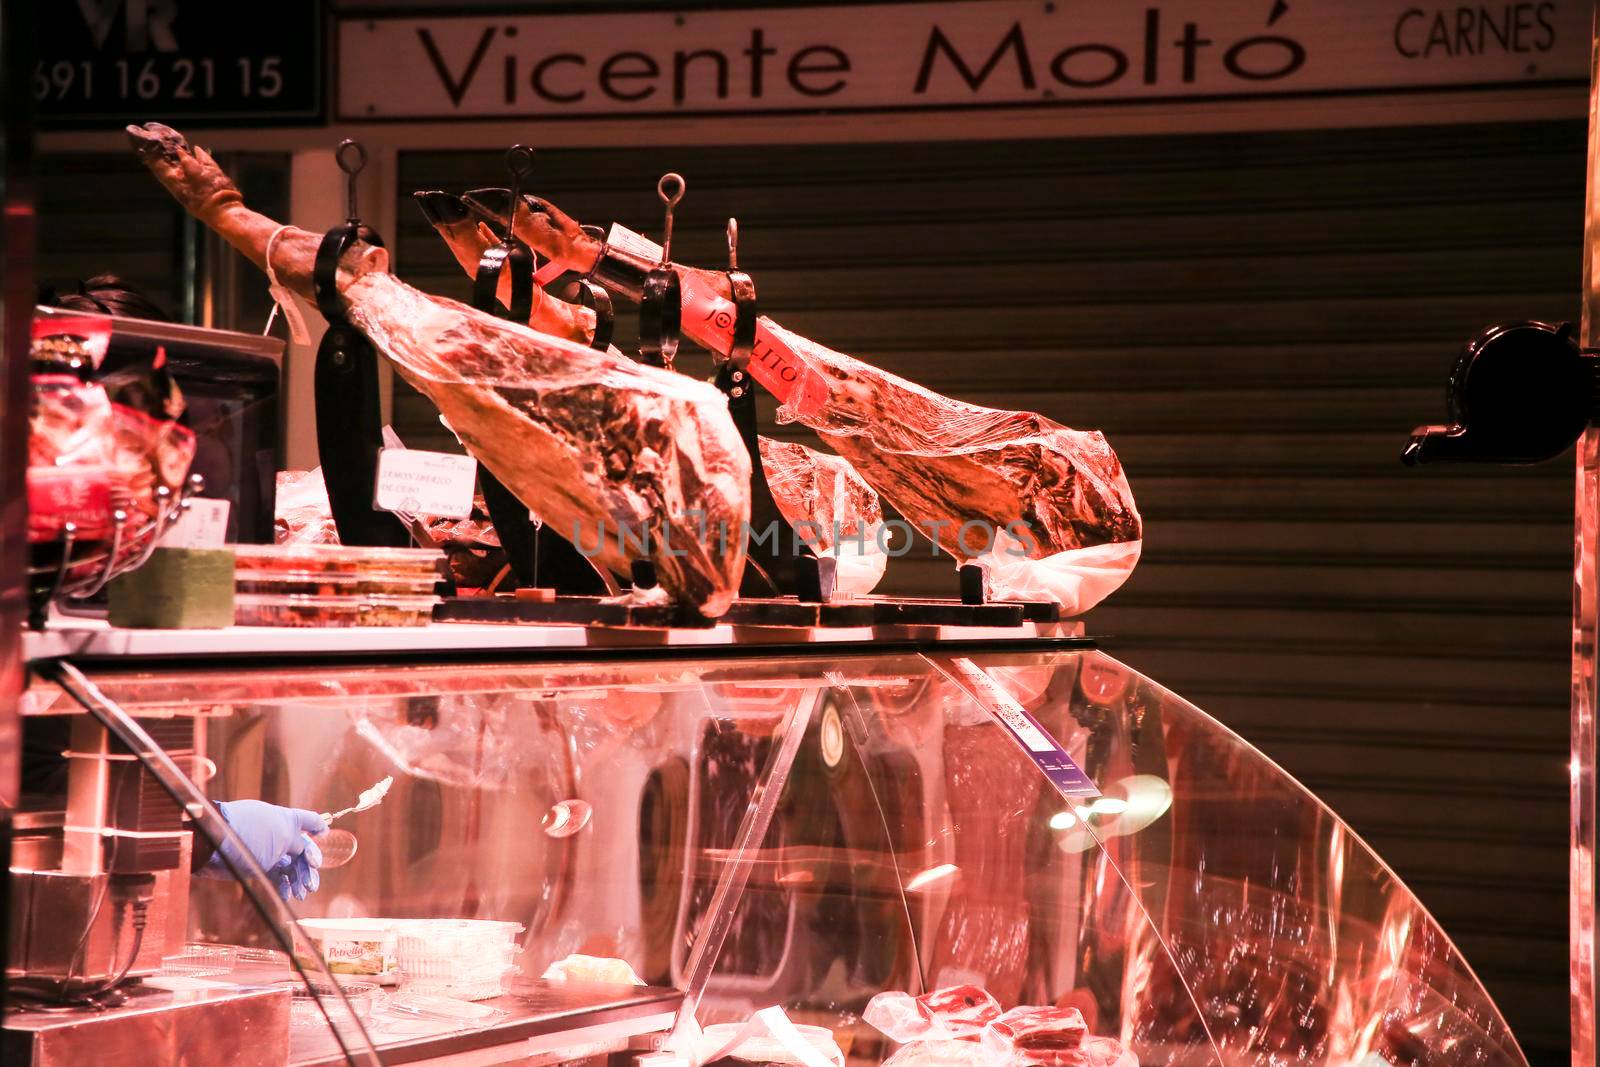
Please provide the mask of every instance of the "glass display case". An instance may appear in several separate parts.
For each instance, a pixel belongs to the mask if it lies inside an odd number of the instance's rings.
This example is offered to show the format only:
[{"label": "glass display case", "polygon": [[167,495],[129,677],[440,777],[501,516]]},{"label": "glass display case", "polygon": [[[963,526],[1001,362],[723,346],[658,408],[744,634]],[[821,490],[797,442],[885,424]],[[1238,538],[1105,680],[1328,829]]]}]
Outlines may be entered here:
[{"label": "glass display case", "polygon": [[[163,785],[151,806],[179,790],[201,849],[232,832],[202,800],[255,798],[323,813],[345,808],[383,778],[393,783],[377,807],[333,821],[344,834],[313,893],[283,902],[259,869],[172,879],[179,907],[142,996],[234,1004],[248,994],[281,1001],[226,1030],[236,1062],[356,1062],[683,1063],[1525,1064],[1498,1011],[1438,925],[1388,868],[1323,804],[1218,721],[1079,638],[954,644],[572,650],[540,661],[498,652],[382,664],[336,657],[268,662],[36,663],[24,719],[30,750],[63,753],[71,784],[28,796],[39,867],[112,832],[80,825],[83,780],[137,760]],[[1021,1006],[1077,1009],[1089,1038],[1048,1011],[1037,1048],[988,1017]],[[1042,753],[1060,750],[1094,787],[1062,790]],[[32,1025],[40,1042],[53,1016],[43,1010],[8,1019],[8,1040]],[[954,1007],[926,995],[955,986]]]}]

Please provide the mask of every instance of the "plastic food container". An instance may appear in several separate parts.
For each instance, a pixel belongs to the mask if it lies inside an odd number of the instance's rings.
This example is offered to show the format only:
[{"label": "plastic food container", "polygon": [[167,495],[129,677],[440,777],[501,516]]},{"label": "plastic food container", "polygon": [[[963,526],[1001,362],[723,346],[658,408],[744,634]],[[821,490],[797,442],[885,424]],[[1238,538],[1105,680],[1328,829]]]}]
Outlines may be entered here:
[{"label": "plastic food container", "polygon": [[176,955],[164,958],[161,967],[161,974],[172,976],[203,977],[221,976],[233,971],[236,964],[236,946],[223,944],[189,943]]},{"label": "plastic food container", "polygon": [[245,594],[325,596],[358,596],[367,595],[420,597],[433,595],[438,576],[431,574],[418,576],[406,575],[386,575],[344,574],[304,571],[253,570],[236,572],[236,591]]},{"label": "plastic food container", "polygon": [[431,622],[433,609],[441,601],[437,596],[414,597],[380,596],[316,596],[253,594],[240,593],[235,596],[235,626],[299,627],[364,627],[421,626]]},{"label": "plastic food container", "polygon": [[[299,925],[305,934],[318,948],[330,971],[334,973],[377,977],[386,974],[395,967],[395,937],[392,920],[375,918],[321,919],[311,918],[299,920]],[[312,964],[307,960],[300,960],[304,967]]]},{"label": "plastic food container", "polygon": [[[318,1029],[326,1029],[330,1016],[336,1027],[342,1022],[348,1021],[348,1016],[338,1002],[336,991],[325,983],[314,980],[286,983],[291,991],[291,1026]],[[352,1015],[363,1021],[370,1019],[379,998],[378,985],[372,982],[344,982],[338,986]]]},{"label": "plastic food container", "polygon": [[524,928],[520,923],[485,920],[404,920],[396,922],[396,954],[402,991],[475,1001],[503,995],[505,979],[518,970],[512,962],[518,950],[516,939]]},{"label": "plastic food container", "polygon": [[325,574],[406,576],[415,577],[438,576],[444,573],[444,554],[436,549],[375,548],[332,545],[233,545],[238,571],[316,572]]}]

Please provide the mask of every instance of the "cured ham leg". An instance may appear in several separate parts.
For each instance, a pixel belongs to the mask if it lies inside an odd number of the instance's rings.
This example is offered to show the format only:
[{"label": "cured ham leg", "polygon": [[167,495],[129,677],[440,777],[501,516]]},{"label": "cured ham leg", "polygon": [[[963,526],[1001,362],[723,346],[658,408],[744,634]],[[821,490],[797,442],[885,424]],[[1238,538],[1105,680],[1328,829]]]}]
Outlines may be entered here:
[{"label": "cured ham leg", "polygon": [[[882,515],[877,494],[845,460],[800,445],[759,437],[758,443],[772,496],[785,522],[809,539],[817,553],[828,554],[836,550],[834,534],[856,545],[865,564],[851,562],[850,569],[837,576],[841,593],[869,593],[885,572],[887,557],[876,543]],[[498,242],[498,238],[460,196],[440,191],[415,192],[419,207],[463,269],[473,276],[484,253]],[[541,309],[560,302],[546,297],[537,303],[530,324],[538,328]],[[510,277],[502,279],[499,296],[503,304],[510,306]],[[577,307],[589,316],[585,338],[592,336],[593,314]]]},{"label": "cured ham leg", "polygon": [[[424,294],[389,274],[384,250],[361,246],[342,261],[337,285],[349,317],[412,385],[433,401],[469,450],[535,513],[603,565],[624,574],[633,559],[650,558],[666,593],[712,617],[723,614],[736,593],[744,565],[743,526],[749,521],[749,460],[721,394],[712,387],[502,320],[457,302]],[[130,140],[149,169],[187,210],[264,268],[270,240],[273,266],[282,282],[309,299],[318,234],[282,227],[245,206],[237,189],[210,157],[167,126],[129,126]]]},{"label": "cured ham leg", "polygon": [[[1039,414],[986,408],[954,400],[790,332],[763,317],[751,373],[783,401],[779,416],[812,428],[918,530],[960,562],[975,560],[1026,596],[1054,595],[1075,610],[1087,609],[1125,580],[1138,556],[1142,524],[1120,462],[1100,432],[1072,430]],[[529,211],[518,212],[516,234],[536,251],[635,300],[644,272],[655,264],[639,250],[613,249],[583,231],[577,222],[543,199],[528,197]],[[716,311],[729,295],[723,274],[675,265],[685,294],[684,331],[699,344],[724,353],[731,344],[731,318]],[[496,210],[495,191],[483,191],[465,198],[487,214]]]}]

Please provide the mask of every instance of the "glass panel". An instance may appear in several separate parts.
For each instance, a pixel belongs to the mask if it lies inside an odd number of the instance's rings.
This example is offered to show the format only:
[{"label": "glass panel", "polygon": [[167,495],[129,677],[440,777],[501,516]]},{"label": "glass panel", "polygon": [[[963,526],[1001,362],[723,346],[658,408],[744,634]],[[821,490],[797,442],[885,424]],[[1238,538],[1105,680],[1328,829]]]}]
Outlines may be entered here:
[{"label": "glass panel", "polygon": [[[874,996],[972,985],[1007,1009],[1022,1005],[1078,1008],[1090,1034],[1125,1044],[1140,1064],[1304,1064],[1456,1062],[1525,1064],[1496,1010],[1436,924],[1348,828],[1278,768],[1203,713],[1100,652],[972,653],[1000,695],[988,695],[947,658],[906,654],[505,665],[266,669],[99,677],[100,687],[139,716],[199,716],[194,762],[209,793],[327,811],[348,806],[382,777],[394,782],[378,807],[336,820],[358,840],[351,862],[324,870],[320,891],[290,905],[301,920],[378,919],[403,932],[416,920],[499,920],[515,931],[491,976],[466,966],[464,934],[395,950],[398,988],[380,994],[367,1028],[379,1048],[438,1054],[545,1035],[611,1013],[590,1054],[669,1028],[682,1005],[706,1029],[699,1051],[712,1051],[771,1004],[839,1046],[850,1064],[940,1062],[927,1045],[900,1045],[867,1020]],[[1101,798],[1064,799],[990,710],[1009,697],[1035,718],[1100,787]],[[421,988],[494,1012],[486,1022],[402,1017],[384,1007]],[[209,888],[192,909],[195,929],[226,943],[247,937],[238,905]],[[495,987],[481,1001],[459,988],[466,971]],[[965,1043],[944,1062],[977,1063],[978,1046]],[[650,984],[556,983],[545,974]],[[747,1035],[778,1025],[765,1013]]]},{"label": "glass panel", "polygon": [[[510,1041],[559,1008],[573,1017],[609,1012],[610,1026],[586,1051],[622,1049],[633,1035],[669,1029],[701,957],[763,955],[772,933],[753,924],[725,924],[725,938],[707,945],[719,889],[735,872],[763,785],[774,778],[782,740],[825,683],[811,663],[753,665],[689,661],[653,664],[519,665],[271,670],[101,677],[100,685],[135,708],[204,707],[204,756],[216,770],[205,786],[216,797],[249,797],[320,812],[345,808],[381,779],[393,779],[380,805],[334,821],[358,842],[350,862],[322,870],[320,890],[289,906],[318,931],[354,920],[377,921],[394,935],[393,1000],[414,992],[466,1002],[495,1013],[473,1038],[478,1045]],[[449,1035],[387,1009],[381,996],[368,1028],[380,1050]],[[226,900],[204,900],[197,921],[226,939],[240,918]],[[439,927],[439,919],[500,922],[497,944],[470,942],[464,928]],[[547,981],[545,975],[625,983],[591,988],[586,999],[556,1003],[578,986]]]},{"label": "glass panel", "polygon": [[[203,707],[145,708],[130,716],[69,667],[46,665],[25,696],[23,805],[10,878],[10,990],[25,994],[8,1009],[7,1028],[30,1034],[35,1062],[88,1062],[107,1048],[144,1048],[151,1061],[377,1063],[362,1028],[378,989],[372,983],[338,983],[297,927],[247,846],[192,782],[204,778]],[[225,925],[207,921],[206,914],[227,914]]]},{"label": "glass panel", "polygon": [[[1129,942],[1130,957],[1157,955],[1163,942],[1226,1063],[1354,1063],[1375,1052],[1391,1063],[1526,1063],[1499,1013],[1445,934],[1392,872],[1341,820],[1277,766],[1203,712],[1099,651],[1070,655],[985,655],[974,658],[1053,730],[1083,753],[1083,765],[1105,794],[1082,823],[1100,843],[1151,920]],[[1186,999],[1181,985],[1146,980],[1138,995],[1122,1005],[1121,1032],[1136,1039],[1176,1037],[1170,1006]],[[1074,830],[1060,836],[1056,847],[1070,850],[1085,842]]]},{"label": "glass panel", "polygon": [[[929,660],[909,654],[831,663],[832,688],[809,728],[740,913],[741,922],[766,934],[743,957],[725,953],[699,1012],[701,1022],[723,1034],[754,1010],[777,1002],[794,1023],[827,1026],[851,1064],[881,1064],[898,1046],[864,1017],[874,996],[900,990],[914,997],[949,987],[976,986],[1007,1010],[1023,1005],[1077,1008],[1091,1034],[1126,1041],[1142,1063],[1217,1063],[1206,1029],[1137,894],[1130,891],[1113,856],[1082,830],[1087,801],[1065,800],[986,710]],[[1079,661],[1054,655],[1039,666],[1010,675],[1035,706],[1049,694],[1069,694]],[[943,1049],[934,1045],[906,1046],[933,1063],[973,1063],[978,1047],[963,1042]],[[1077,728],[1061,737],[1080,757],[1099,741]],[[1152,989],[1161,989],[1160,1014],[1146,1019]]]}]

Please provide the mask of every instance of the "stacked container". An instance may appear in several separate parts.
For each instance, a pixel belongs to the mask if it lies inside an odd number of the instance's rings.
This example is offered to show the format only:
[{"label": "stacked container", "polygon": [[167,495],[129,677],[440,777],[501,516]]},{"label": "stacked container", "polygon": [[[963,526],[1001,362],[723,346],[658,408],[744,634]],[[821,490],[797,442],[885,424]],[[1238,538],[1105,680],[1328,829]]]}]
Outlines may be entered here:
[{"label": "stacked container", "polygon": [[506,979],[518,970],[512,962],[518,950],[517,937],[525,928],[519,923],[487,920],[395,920],[396,955],[402,990],[469,1000],[482,1000],[502,995]]},{"label": "stacked container", "polygon": [[236,569],[235,625],[248,626],[350,627],[355,626],[414,626],[428,623],[439,600],[435,588],[444,572],[444,553],[434,549],[371,548],[318,545],[235,545]]}]

